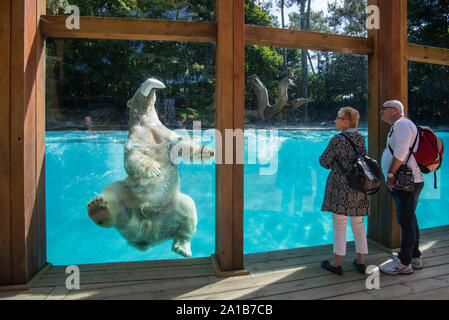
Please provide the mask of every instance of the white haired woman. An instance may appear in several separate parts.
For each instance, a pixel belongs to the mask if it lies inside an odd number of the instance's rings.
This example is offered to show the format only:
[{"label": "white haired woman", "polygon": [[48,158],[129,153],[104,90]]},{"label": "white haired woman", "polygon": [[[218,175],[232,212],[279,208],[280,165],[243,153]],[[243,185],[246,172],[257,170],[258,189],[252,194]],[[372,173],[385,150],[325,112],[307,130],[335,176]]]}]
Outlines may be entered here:
[{"label": "white haired woman", "polygon": [[335,123],[336,127],[341,133],[334,136],[319,159],[320,165],[323,167],[331,170],[327,179],[324,198],[321,210],[324,211],[332,212],[333,222],[333,238],[334,244],[333,251],[334,255],[332,261],[325,260],[321,264],[323,268],[336,274],[342,275],[343,271],[341,266],[342,258],[346,253],[346,229],[348,216],[350,217],[351,227],[354,237],[357,257],[354,261],[354,265],[359,272],[364,274],[366,270],[364,262],[364,255],[368,253],[367,241],[364,223],[364,217],[369,215],[370,209],[370,196],[349,187],[347,175],[351,169],[357,155],[351,143],[352,142],[361,156],[367,154],[365,142],[365,137],[356,130],[360,118],[359,113],[356,109],[349,107],[344,107],[339,110]]}]

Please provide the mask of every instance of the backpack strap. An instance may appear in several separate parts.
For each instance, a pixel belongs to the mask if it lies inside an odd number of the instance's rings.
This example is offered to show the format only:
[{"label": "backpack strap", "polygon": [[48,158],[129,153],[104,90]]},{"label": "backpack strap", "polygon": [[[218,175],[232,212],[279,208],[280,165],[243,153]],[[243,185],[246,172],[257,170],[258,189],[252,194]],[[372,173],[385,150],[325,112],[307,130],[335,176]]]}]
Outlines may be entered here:
[{"label": "backpack strap", "polygon": [[437,182],[436,169],[434,172],[434,189],[437,189]]},{"label": "backpack strap", "polygon": [[[417,129],[417,133],[415,137],[414,142],[411,148],[409,148],[409,154],[407,160],[403,163],[407,164],[412,154],[414,149],[419,135],[419,131],[417,125],[413,123],[416,127]],[[388,143],[388,147],[390,151],[394,158],[394,153],[392,148]]]}]

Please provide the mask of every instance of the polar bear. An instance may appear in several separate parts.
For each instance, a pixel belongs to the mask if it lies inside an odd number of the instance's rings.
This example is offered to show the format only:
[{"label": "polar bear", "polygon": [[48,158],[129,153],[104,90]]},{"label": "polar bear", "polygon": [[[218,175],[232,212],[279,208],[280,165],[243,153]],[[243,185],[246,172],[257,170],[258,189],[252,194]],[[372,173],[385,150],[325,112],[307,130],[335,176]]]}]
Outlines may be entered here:
[{"label": "polar bear", "polygon": [[166,87],[160,81],[150,78],[143,83],[128,103],[130,118],[130,126],[127,145],[125,147],[124,157],[125,169],[128,175],[125,180],[112,183],[105,187],[101,194],[94,198],[87,204],[88,216],[98,225],[106,228],[115,227],[122,236],[127,239],[129,244],[143,251],[149,247],[173,238],[172,250],[186,258],[192,255],[190,242],[196,230],[197,216],[195,202],[188,196],[180,192],[180,182],[177,158],[182,157],[187,160],[195,159],[208,160],[214,156],[213,150],[205,146],[200,146],[188,138],[183,138],[173,131],[167,128],[160,122],[154,106],[156,99],[155,89]]}]

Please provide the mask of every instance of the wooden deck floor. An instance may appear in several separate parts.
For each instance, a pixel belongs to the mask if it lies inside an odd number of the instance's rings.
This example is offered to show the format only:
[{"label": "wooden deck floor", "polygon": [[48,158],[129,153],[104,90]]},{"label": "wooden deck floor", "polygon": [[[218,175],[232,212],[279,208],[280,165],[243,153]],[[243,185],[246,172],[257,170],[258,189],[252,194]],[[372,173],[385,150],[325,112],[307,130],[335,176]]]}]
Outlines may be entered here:
[{"label": "wooden deck floor", "polygon": [[[29,291],[0,293],[0,299],[144,299],[192,299],[196,300],[215,299],[361,299],[449,299],[449,226],[435,228],[422,230],[421,245],[425,265],[424,269],[415,271],[412,275],[395,276],[380,274],[380,289],[368,290],[364,284],[368,275],[361,275],[355,271],[352,262],[355,256],[353,242],[348,243],[347,255],[343,261],[344,276],[338,276],[330,273],[320,267],[320,262],[331,257],[332,245],[329,245],[253,254],[245,255],[245,266],[250,271],[250,275],[227,278],[216,278],[210,258],[199,258],[178,260],[80,265],[80,274],[81,286],[79,290],[67,290],[65,286],[66,277],[65,267],[53,267],[42,276]],[[366,259],[367,265],[377,265],[387,260],[391,254],[371,244]]]}]

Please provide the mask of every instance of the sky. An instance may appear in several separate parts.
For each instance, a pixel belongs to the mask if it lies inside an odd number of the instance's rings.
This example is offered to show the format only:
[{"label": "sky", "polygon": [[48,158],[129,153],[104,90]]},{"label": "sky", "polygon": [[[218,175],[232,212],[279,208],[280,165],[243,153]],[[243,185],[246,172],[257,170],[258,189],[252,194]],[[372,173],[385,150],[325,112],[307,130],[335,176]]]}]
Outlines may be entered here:
[{"label": "sky", "polygon": [[[314,11],[318,11],[322,10],[326,15],[327,13],[327,2],[330,1],[334,1],[332,0],[311,0],[311,9]],[[286,26],[289,22],[288,15],[291,12],[295,12],[293,11],[299,12],[299,8],[296,4],[295,5],[287,9],[285,16],[286,22],[285,20]],[[279,23],[281,20],[281,13],[279,8],[275,8],[275,13],[278,17]]]}]

